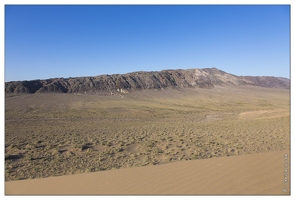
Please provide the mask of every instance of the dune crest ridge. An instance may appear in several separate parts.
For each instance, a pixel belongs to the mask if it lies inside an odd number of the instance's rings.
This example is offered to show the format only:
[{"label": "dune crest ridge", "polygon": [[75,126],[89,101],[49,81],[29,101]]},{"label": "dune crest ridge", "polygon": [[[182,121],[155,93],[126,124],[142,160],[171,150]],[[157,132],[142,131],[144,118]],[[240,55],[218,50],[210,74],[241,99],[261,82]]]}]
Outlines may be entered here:
[{"label": "dune crest ridge", "polygon": [[182,194],[200,195],[221,194],[236,194],[240,195],[245,194],[286,195],[290,195],[289,180],[289,174],[287,186],[284,183],[284,164],[285,154],[290,159],[288,150],[281,151],[244,155],[239,156],[223,157],[207,159],[175,162],[161,165],[129,168],[106,171],[64,176],[8,182],[5,183],[5,195],[12,195],[20,194],[41,195],[51,194],[62,195],[67,194],[100,195],[110,194],[131,195],[173,194],[177,195]]}]

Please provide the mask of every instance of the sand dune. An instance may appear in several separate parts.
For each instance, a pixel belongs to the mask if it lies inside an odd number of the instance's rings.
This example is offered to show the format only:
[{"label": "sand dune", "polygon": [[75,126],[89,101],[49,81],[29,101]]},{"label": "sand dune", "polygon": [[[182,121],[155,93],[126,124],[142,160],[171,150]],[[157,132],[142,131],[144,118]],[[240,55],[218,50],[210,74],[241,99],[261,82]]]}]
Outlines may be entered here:
[{"label": "sand dune", "polygon": [[5,182],[5,195],[23,194],[44,195],[54,194],[58,195],[65,194],[90,194],[94,195],[111,194],[139,194],[143,195],[154,194],[227,194],[266,194],[271,195],[275,194],[290,195],[289,180],[289,172],[288,179],[287,191],[283,191],[285,186],[284,181],[285,154],[288,154],[288,160],[290,159],[289,155],[289,151],[278,151],[276,152],[260,153],[254,154],[187,161],[182,161],[153,166],[137,167],[114,170],[55,177],[17,181]]}]

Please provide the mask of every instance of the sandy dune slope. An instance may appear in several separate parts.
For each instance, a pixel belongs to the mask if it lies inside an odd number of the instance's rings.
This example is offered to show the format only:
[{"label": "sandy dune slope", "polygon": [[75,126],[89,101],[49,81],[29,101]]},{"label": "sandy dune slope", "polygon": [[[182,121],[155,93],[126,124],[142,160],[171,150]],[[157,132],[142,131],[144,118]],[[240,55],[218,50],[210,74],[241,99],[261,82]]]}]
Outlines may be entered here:
[{"label": "sandy dune slope", "polygon": [[223,157],[207,159],[187,161],[181,161],[162,165],[139,167],[129,168],[106,171],[64,176],[53,177],[47,178],[5,182],[5,195],[18,194],[90,194],[94,195],[111,194],[168,194],[260,194],[266,194],[270,195],[274,194],[289,195],[289,173],[287,174],[288,182],[285,192],[284,176],[285,164],[285,155],[288,154],[288,158],[287,163],[289,172],[289,151],[279,151],[275,152],[252,154],[239,156]]}]

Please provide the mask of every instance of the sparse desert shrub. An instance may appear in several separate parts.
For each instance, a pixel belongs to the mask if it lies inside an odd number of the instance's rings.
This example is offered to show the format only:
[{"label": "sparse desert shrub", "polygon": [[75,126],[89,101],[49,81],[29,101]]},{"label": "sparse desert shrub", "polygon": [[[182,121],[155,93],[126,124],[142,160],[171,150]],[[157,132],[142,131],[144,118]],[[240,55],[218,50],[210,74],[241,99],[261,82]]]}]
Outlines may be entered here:
[{"label": "sparse desert shrub", "polygon": [[[275,98],[276,93],[269,90],[255,95],[255,101],[250,98],[237,98],[233,95],[225,95],[221,97],[212,95],[220,101],[217,105],[201,95],[190,96],[191,99],[180,98],[176,101],[180,104],[175,104],[176,99],[162,99],[158,98],[154,101],[120,98],[120,101],[106,98],[78,95],[72,98],[86,98],[72,103],[72,99],[67,99],[68,107],[58,111],[42,108],[33,112],[29,110],[25,113],[17,110],[6,110],[6,119],[13,119],[5,121],[5,179],[9,181],[17,178],[42,177],[86,172],[92,169],[99,170],[111,169],[120,166],[121,168],[147,165],[159,162],[183,159],[200,159],[221,156],[227,156],[285,149],[289,147],[289,104],[288,97],[280,94],[279,98]],[[241,119],[240,112],[258,111],[262,108],[257,99],[267,97],[272,101],[275,107],[282,109],[277,113],[287,117],[276,117],[276,114],[266,114],[260,119],[254,117]],[[203,120],[207,114],[214,115],[215,111],[221,121],[209,121]],[[133,115],[131,112],[114,113],[113,107],[123,108],[127,111],[132,108]],[[133,143],[141,147],[133,150],[133,154],[128,154],[128,148]],[[8,155],[16,155],[20,153],[25,157],[17,160],[9,159]],[[152,111],[153,114],[142,114],[143,108]],[[57,114],[61,119],[47,119]],[[11,98],[26,98],[20,95]],[[93,97],[92,103],[87,102]],[[34,169],[39,165],[39,171]],[[22,119],[35,119],[33,120],[18,120]],[[236,104],[241,101],[245,104]],[[31,158],[43,158],[31,160]]]}]

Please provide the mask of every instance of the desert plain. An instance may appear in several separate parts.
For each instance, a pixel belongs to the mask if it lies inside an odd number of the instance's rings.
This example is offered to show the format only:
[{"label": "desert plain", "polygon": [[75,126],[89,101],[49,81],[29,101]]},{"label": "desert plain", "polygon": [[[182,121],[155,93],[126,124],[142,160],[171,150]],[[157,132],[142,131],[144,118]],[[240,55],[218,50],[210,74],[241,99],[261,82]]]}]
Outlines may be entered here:
[{"label": "desert plain", "polygon": [[[290,154],[290,95],[288,89],[267,88],[252,86],[217,86],[211,89],[197,88],[134,91],[129,93],[112,92],[108,94],[73,94],[61,93],[5,94],[5,194],[150,194],[290,194],[289,185],[289,172],[287,176],[288,183],[284,186],[284,169],[289,170],[289,162],[285,168],[284,158]],[[64,183],[73,183],[71,188]],[[61,187],[55,187],[59,182]],[[80,183],[86,187],[79,187]]]}]

